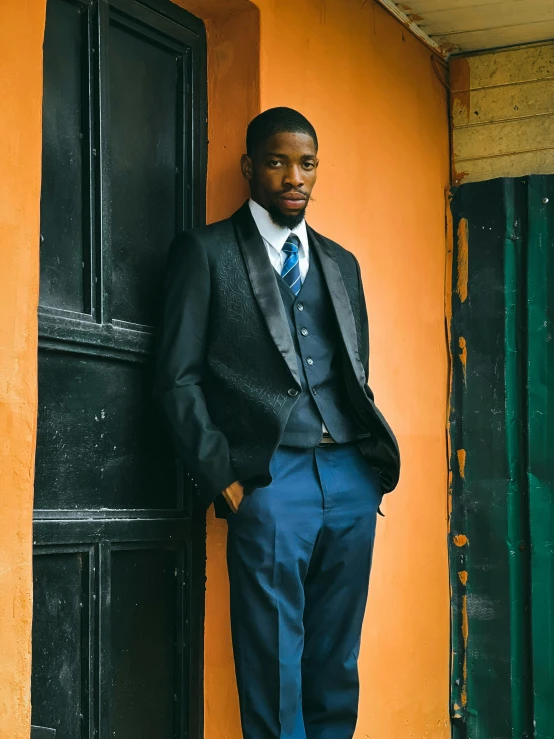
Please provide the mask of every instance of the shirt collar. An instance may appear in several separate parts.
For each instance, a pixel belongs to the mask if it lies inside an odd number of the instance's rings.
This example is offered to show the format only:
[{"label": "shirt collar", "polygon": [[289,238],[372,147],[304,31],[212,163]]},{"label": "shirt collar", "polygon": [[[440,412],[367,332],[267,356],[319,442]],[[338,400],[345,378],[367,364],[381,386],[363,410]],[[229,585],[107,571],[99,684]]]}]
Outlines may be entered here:
[{"label": "shirt collar", "polygon": [[[284,228],[277,225],[273,222],[267,210],[250,198],[249,203],[250,210],[259,231],[264,240],[267,242],[280,253],[291,231],[290,229]],[[304,250],[304,254],[308,255],[309,245],[305,219],[295,228],[291,232],[297,235]]]}]

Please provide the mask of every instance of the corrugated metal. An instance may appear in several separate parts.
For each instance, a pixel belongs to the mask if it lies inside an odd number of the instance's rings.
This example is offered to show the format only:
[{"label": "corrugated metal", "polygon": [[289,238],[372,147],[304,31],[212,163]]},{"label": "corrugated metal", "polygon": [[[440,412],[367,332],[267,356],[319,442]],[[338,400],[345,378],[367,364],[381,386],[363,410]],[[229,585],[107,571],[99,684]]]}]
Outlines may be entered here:
[{"label": "corrugated metal", "polygon": [[454,59],[450,63],[453,179],[454,184],[504,177],[554,173],[554,43],[550,43]]},{"label": "corrugated metal", "polygon": [[554,2],[550,0],[472,0],[406,0],[395,4],[407,15],[410,21],[415,22],[422,31],[447,52],[463,52],[503,47],[545,40],[554,38]]},{"label": "corrugated metal", "polygon": [[452,387],[450,425],[451,459],[451,564],[453,603],[452,713],[455,739],[554,739],[554,454],[554,315],[554,176],[496,180],[459,186],[452,201],[454,243],[451,318]]}]

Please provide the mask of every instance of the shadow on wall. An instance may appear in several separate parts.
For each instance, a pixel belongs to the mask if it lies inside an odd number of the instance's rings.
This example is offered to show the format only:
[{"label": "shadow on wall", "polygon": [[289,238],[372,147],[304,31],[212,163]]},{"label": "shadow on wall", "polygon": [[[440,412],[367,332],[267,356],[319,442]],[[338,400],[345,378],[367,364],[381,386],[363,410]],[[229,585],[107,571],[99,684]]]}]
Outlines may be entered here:
[{"label": "shadow on wall", "polygon": [[208,135],[207,222],[213,222],[227,217],[239,207],[248,195],[246,184],[240,174],[238,163],[243,152],[246,127],[251,119],[260,112],[260,24],[258,8],[248,0],[178,0],[178,4],[204,20],[206,26],[208,54]]},{"label": "shadow on wall", "polygon": [[[245,147],[245,134],[248,123],[260,112],[260,21],[258,8],[248,0],[179,0],[178,4],[204,20],[206,26],[208,61],[208,131],[207,222],[213,222],[227,217],[238,208],[248,196],[248,188],[240,173],[239,162]],[[211,510],[208,516],[206,609],[205,616],[205,668],[204,673],[205,737],[222,736],[222,716],[227,737],[240,735],[240,723],[234,673],[229,617],[229,592],[225,559],[226,525],[224,521],[215,519]]]}]

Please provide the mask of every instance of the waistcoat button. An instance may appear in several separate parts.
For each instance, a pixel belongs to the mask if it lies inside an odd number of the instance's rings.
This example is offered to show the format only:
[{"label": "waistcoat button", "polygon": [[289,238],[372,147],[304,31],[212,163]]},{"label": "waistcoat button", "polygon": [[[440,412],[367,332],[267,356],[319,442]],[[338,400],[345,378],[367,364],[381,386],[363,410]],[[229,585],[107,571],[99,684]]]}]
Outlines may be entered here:
[{"label": "waistcoat button", "polygon": [[299,393],[299,391],[298,390],[294,388],[290,388],[288,391],[289,396],[294,397],[296,397]]},{"label": "waistcoat button", "polygon": [[303,311],[304,309],[304,305],[302,303],[298,303],[297,306],[296,306],[299,311]]},{"label": "waistcoat button", "polygon": [[301,331],[301,333],[303,336],[307,336],[308,334],[309,333],[307,328],[302,328]]},{"label": "waistcoat button", "polygon": [[310,366],[314,364],[314,361],[310,356],[306,361],[309,366],[310,364]]}]

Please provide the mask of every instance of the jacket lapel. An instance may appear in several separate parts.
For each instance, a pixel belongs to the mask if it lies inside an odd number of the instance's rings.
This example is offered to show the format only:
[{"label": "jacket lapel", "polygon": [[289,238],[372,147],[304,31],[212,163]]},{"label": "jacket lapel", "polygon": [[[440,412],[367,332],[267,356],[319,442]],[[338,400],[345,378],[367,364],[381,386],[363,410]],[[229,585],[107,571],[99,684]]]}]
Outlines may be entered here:
[{"label": "jacket lapel", "polygon": [[358,338],[350,301],[339,267],[333,255],[332,248],[327,240],[308,226],[310,243],[317,252],[337,319],[340,332],[349,358],[359,383],[363,386],[366,381],[364,368],[359,353]]},{"label": "jacket lapel", "polygon": [[254,294],[265,320],[272,339],[284,358],[295,380],[300,386],[300,380],[296,354],[293,341],[283,303],[272,266],[262,239],[246,202],[232,217],[232,220],[240,247],[243,255]]}]

